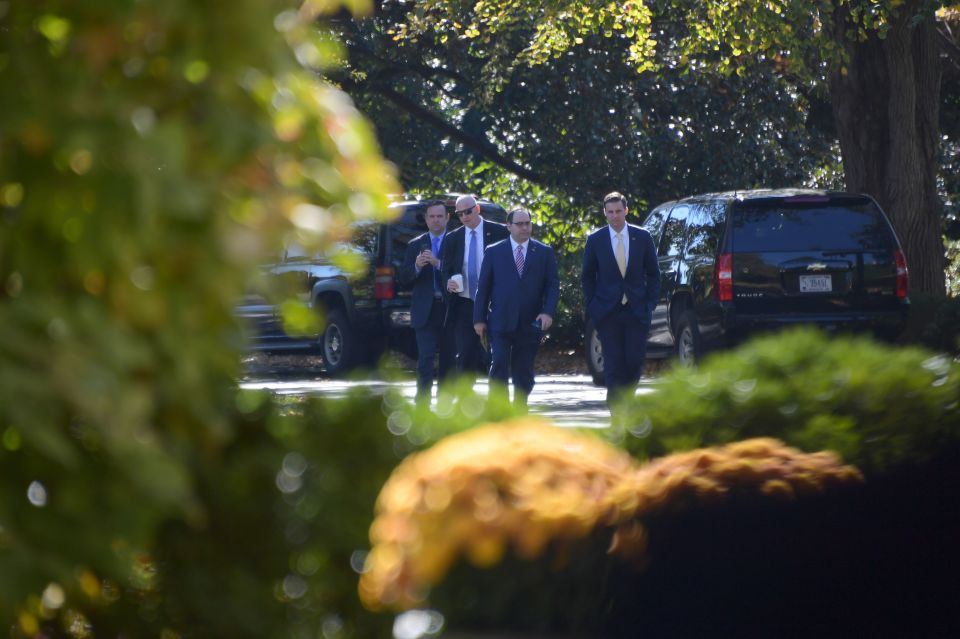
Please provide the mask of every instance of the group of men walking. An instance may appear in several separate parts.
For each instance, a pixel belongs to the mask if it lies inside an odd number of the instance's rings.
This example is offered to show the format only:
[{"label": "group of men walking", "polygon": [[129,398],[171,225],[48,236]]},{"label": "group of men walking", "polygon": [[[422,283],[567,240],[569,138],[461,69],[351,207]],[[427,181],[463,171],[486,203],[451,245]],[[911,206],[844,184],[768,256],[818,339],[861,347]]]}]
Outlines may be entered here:
[{"label": "group of men walking", "polygon": [[[456,200],[455,211],[463,226],[447,234],[449,214],[442,200],[428,203],[424,217],[429,231],[409,241],[401,271],[401,282],[413,286],[411,316],[418,347],[417,380],[417,404],[429,404],[434,380],[434,359],[438,356],[437,376],[441,384],[454,373],[472,375],[483,371],[484,352],[489,351],[490,394],[507,394],[508,381],[512,378],[515,404],[524,407],[534,384],[534,360],[544,331],[551,327],[559,298],[559,280],[556,256],[552,248],[532,238],[532,216],[526,208],[515,208],[508,212],[506,226],[483,218],[476,198],[465,194]],[[626,224],[627,200],[617,192],[608,194],[603,202],[607,225],[588,236],[584,253],[582,281],[585,309],[596,327],[605,358],[604,369],[609,406],[621,395],[633,392],[642,372],[651,317],[657,302],[660,280],[656,251],[650,234],[642,228]]]}]

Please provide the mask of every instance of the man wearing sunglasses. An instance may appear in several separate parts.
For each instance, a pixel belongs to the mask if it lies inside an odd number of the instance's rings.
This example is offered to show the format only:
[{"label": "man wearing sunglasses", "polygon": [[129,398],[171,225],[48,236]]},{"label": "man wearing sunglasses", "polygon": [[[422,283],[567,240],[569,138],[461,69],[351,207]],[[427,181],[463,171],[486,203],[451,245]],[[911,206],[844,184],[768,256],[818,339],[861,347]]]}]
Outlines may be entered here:
[{"label": "man wearing sunglasses", "polygon": [[474,304],[485,248],[510,236],[506,226],[484,219],[480,213],[480,206],[473,195],[462,195],[456,200],[455,211],[463,225],[448,235],[442,246],[441,275],[446,284],[448,303],[447,326],[451,326],[454,334],[456,354],[456,366],[458,373],[472,375],[485,371],[484,358],[479,336],[474,329]]}]

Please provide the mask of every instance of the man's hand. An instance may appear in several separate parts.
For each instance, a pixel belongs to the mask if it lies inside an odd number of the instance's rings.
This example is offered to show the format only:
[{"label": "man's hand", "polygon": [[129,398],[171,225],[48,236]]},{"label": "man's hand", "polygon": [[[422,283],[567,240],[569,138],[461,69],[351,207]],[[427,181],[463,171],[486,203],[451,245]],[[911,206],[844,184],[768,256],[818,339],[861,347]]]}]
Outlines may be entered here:
[{"label": "man's hand", "polygon": [[477,335],[482,338],[484,337],[487,331],[487,324],[484,322],[478,322],[474,324],[474,328]]},{"label": "man's hand", "polygon": [[436,268],[440,266],[440,260],[433,255],[432,251],[425,249],[416,257],[416,266],[418,270],[429,264]]},{"label": "man's hand", "polygon": [[548,330],[552,325],[552,318],[549,314],[541,313],[536,318],[541,324],[541,330],[544,331]]}]

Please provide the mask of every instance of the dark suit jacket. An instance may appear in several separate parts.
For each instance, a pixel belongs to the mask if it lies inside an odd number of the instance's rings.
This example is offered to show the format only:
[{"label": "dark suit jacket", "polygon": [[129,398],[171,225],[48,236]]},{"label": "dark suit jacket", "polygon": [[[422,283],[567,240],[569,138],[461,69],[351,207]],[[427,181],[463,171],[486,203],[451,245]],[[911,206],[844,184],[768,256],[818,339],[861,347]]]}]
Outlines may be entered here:
[{"label": "dark suit jacket", "polygon": [[[433,280],[435,268],[431,265],[427,265],[417,273],[416,266],[416,258],[423,249],[432,249],[431,234],[427,232],[410,240],[406,248],[404,259],[400,271],[400,282],[405,286],[413,285],[411,305],[411,326],[415,329],[423,328],[427,324],[432,308],[434,296],[434,287]],[[444,252],[449,234],[447,234],[441,243],[440,252]],[[446,281],[441,276],[440,287],[442,293],[446,285]]]},{"label": "dark suit jacket", "polygon": [[627,224],[626,229],[629,239],[628,261],[625,276],[621,276],[612,247],[609,226],[605,226],[589,235],[587,239],[582,270],[582,285],[586,310],[594,323],[600,322],[621,303],[622,296],[626,294],[630,311],[641,321],[649,325],[658,300],[660,285],[660,275],[655,246],[650,235],[645,229]]},{"label": "dark suit jacket", "polygon": [[[443,244],[443,252],[441,269],[443,289],[446,295],[446,282],[454,275],[459,273],[464,276],[464,281],[466,286],[466,274],[463,270],[464,250],[466,226],[462,226],[447,235]],[[492,244],[510,236],[505,225],[484,219],[482,241],[484,249]],[[450,292],[449,297],[459,295]]]},{"label": "dark suit jacket", "polygon": [[531,239],[528,245],[522,277],[518,274],[510,240],[504,240],[493,245],[486,251],[480,275],[474,310],[474,323],[485,322],[491,332],[509,332],[529,330],[537,315],[544,313],[554,317],[559,296],[559,282],[556,258],[551,247]]}]

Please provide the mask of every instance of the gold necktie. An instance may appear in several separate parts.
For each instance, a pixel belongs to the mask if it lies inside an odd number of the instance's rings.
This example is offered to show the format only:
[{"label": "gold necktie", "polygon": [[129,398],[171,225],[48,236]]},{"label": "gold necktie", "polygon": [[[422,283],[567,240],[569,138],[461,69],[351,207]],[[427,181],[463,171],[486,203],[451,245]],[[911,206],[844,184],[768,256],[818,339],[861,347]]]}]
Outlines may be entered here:
[{"label": "gold necktie", "polygon": [[[624,247],[622,233],[616,233],[617,242],[615,252],[615,256],[621,275],[625,277],[626,271],[626,264],[625,249]],[[627,297],[625,293],[624,294],[621,301],[621,304],[627,304]]]},{"label": "gold necktie", "polygon": [[620,271],[621,275],[625,277],[626,269],[626,260],[622,234],[616,234],[617,241],[615,253],[616,260]]}]

